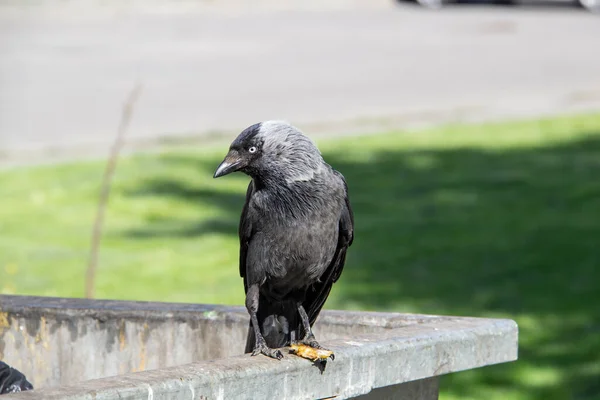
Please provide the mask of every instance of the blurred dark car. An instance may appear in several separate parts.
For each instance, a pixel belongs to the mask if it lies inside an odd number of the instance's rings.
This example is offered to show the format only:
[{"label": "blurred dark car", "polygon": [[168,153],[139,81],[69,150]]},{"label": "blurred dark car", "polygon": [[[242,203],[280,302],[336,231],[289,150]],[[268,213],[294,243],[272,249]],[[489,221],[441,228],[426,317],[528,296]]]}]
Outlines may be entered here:
[{"label": "blurred dark car", "polygon": [[[415,0],[418,4],[424,7],[432,9],[437,9],[441,8],[445,5],[457,2],[457,0]],[[573,0],[582,7],[592,12],[600,13],[600,0]],[[510,5],[517,4],[518,0],[491,0],[487,1],[476,1],[474,2],[483,3],[493,4]],[[535,3],[537,0],[532,0],[531,3]],[[565,0],[564,3],[568,3],[569,0]],[[554,2],[559,2],[562,0],[556,0]],[[545,1],[545,3],[549,3],[549,1]]]}]

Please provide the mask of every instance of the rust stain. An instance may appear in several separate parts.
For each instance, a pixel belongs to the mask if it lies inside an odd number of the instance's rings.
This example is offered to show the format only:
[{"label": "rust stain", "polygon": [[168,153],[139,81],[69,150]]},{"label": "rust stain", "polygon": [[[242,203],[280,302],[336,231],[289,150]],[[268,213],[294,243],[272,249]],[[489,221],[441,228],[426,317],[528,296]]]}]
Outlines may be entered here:
[{"label": "rust stain", "polygon": [[24,348],[28,349],[30,361],[39,370],[46,370],[47,360],[45,359],[45,355],[41,350],[41,348],[48,349],[50,346],[48,341],[49,336],[46,318],[42,316],[39,320],[38,330],[35,335],[32,335],[30,331],[22,324],[16,332],[20,332],[21,339],[20,341]]},{"label": "rust stain", "polygon": [[146,368],[146,344],[148,336],[148,327],[147,323],[144,323],[142,331],[140,334],[140,360],[137,371],[144,371]]},{"label": "rust stain", "polygon": [[41,327],[40,332],[42,332],[42,345],[45,350],[48,350],[50,347],[49,341],[50,337],[49,330],[46,319],[45,317],[41,317]]},{"label": "rust stain", "polygon": [[[43,341],[46,333],[46,319],[44,316],[40,316],[40,328],[37,333],[35,337],[35,343],[38,343]],[[44,345],[44,343],[41,344]]]},{"label": "rust stain", "polygon": [[2,333],[5,329],[9,327],[8,314],[7,312],[0,312],[0,333]]},{"label": "rust stain", "polygon": [[[1,312],[0,310],[0,335],[4,336],[3,335],[4,331],[9,327],[8,314],[7,312]],[[4,359],[4,349],[5,345],[4,338],[0,336],[0,360]]]},{"label": "rust stain", "polygon": [[145,345],[144,345],[141,350],[140,353],[140,361],[138,366],[137,371],[144,371],[146,366],[146,352]]},{"label": "rust stain", "polygon": [[30,336],[26,330],[22,326],[20,330],[20,331],[23,341],[22,341],[24,346],[30,351],[30,354],[35,354],[35,338],[32,339],[34,340],[30,340]]},{"label": "rust stain", "polygon": [[125,327],[125,322],[123,321],[122,320],[120,325],[119,332],[119,349],[121,353],[125,348],[126,344]]}]

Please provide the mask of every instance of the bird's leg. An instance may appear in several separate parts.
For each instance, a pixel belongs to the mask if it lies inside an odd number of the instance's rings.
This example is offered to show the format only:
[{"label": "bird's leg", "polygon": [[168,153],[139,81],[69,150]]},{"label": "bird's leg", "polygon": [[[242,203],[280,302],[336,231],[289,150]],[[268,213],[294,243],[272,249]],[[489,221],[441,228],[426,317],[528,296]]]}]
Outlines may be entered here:
[{"label": "bird's leg", "polygon": [[256,341],[252,356],[263,354],[269,357],[277,359],[283,358],[282,353],[276,349],[272,349],[268,347],[265,340],[260,331],[257,315],[259,300],[259,284],[255,284],[250,287],[246,295],[246,307],[250,315]]},{"label": "bird's leg", "polygon": [[327,350],[322,347],[316,340],[314,335],[311,329],[309,319],[307,314],[302,305],[302,303],[298,303],[298,310],[305,332],[305,337],[299,342],[316,349],[320,349]]}]

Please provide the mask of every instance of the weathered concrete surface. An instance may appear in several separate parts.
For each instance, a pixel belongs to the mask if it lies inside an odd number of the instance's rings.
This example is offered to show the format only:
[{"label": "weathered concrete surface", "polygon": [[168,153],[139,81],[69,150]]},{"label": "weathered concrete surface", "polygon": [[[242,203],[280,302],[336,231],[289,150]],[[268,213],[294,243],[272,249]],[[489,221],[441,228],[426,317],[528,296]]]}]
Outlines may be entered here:
[{"label": "weathered concrete surface", "polygon": [[139,147],[148,141],[169,140],[181,134],[227,136],[227,142],[244,127],[264,119],[288,119],[313,136],[322,133],[370,132],[420,124],[564,113],[600,108],[600,55],[599,48],[600,26],[596,17],[582,10],[553,7],[521,8],[462,6],[435,12],[389,0],[258,1],[230,0],[208,1],[44,0],[29,2],[0,0],[0,141],[0,162],[32,162],[70,148],[71,156],[89,151],[103,157],[115,134],[122,103],[137,79],[144,87],[127,137]]},{"label": "weathered concrete surface", "polygon": [[[366,394],[377,388],[383,396],[399,398],[401,393],[411,398],[411,393],[423,393],[422,399],[431,399],[437,391],[437,379],[426,379],[444,374],[515,360],[517,356],[517,326],[511,320],[447,317],[403,314],[324,311],[315,328],[324,345],[336,351],[336,358],[322,373],[309,362],[290,355],[279,361],[242,354],[249,317],[242,308],[201,305],[0,296],[0,357],[25,373],[37,389],[6,398],[83,399],[136,398],[284,398],[288,399],[337,397],[346,398]],[[407,386],[389,386],[423,380]]]}]

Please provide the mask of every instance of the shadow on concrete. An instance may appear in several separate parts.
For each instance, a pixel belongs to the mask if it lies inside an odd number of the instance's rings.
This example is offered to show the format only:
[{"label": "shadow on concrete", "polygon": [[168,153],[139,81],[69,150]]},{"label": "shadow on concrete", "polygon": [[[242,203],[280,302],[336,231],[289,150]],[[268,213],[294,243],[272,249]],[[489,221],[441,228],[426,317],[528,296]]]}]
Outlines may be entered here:
[{"label": "shadow on concrete", "polygon": [[[500,316],[516,319],[520,326],[520,359],[517,363],[453,375],[443,380],[443,391],[458,398],[508,398],[512,396],[535,399],[600,399],[600,246],[600,132],[589,132],[588,139],[541,147],[522,148],[501,152],[471,148],[393,152],[384,150],[364,162],[353,162],[339,153],[325,153],[325,158],[347,178],[356,220],[356,239],[350,250],[346,269],[334,291],[327,308],[352,308],[477,316]],[[226,216],[217,220],[177,222],[163,231],[139,229],[129,234],[141,240],[146,236],[167,235],[199,236],[215,231],[235,236],[247,180],[240,178],[240,191],[234,194],[186,186],[178,183],[157,180],[145,182],[135,193],[178,197],[183,201],[208,203],[223,210]],[[198,160],[188,156],[170,155],[164,162],[183,163],[210,175],[220,160]]]}]

